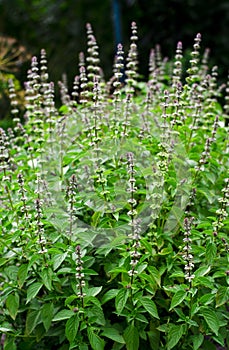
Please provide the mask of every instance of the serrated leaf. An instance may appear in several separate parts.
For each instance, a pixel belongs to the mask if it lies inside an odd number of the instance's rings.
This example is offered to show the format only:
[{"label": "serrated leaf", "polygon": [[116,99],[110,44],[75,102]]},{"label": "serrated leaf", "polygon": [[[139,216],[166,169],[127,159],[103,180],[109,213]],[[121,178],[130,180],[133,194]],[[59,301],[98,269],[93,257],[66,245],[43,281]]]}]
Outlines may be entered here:
[{"label": "serrated leaf", "polygon": [[8,295],[6,301],[6,306],[12,319],[15,321],[19,306],[19,296],[17,293]]},{"label": "serrated leaf", "polygon": [[198,350],[203,342],[204,338],[204,336],[200,333],[192,336],[193,346],[193,350]]},{"label": "serrated leaf", "polygon": [[153,300],[152,300],[148,297],[143,297],[139,298],[139,300],[140,302],[144,308],[149,314],[155,318],[159,319],[158,313],[156,305]]},{"label": "serrated leaf", "polygon": [[185,298],[187,296],[187,292],[184,290],[178,290],[174,295],[172,298],[171,303],[171,305],[169,311],[176,307],[177,306],[182,303],[182,302]]},{"label": "serrated leaf", "polygon": [[118,289],[112,289],[110,290],[103,295],[101,302],[102,305],[106,303],[108,301],[114,298],[115,298],[119,291]]},{"label": "serrated leaf", "polygon": [[200,312],[199,314],[202,315],[207,324],[212,331],[218,336],[219,326],[220,328],[219,320],[215,311],[209,308],[205,307],[201,307]]},{"label": "serrated leaf", "polygon": [[129,289],[124,289],[124,288],[120,290],[117,295],[115,299],[115,305],[117,313],[120,314],[124,308],[128,299],[129,295]]},{"label": "serrated leaf", "polygon": [[26,322],[26,334],[29,335],[30,335],[38,324],[39,324],[40,320],[41,311],[39,310],[32,310],[34,311],[29,311],[27,315]]},{"label": "serrated leaf", "polygon": [[125,342],[123,336],[121,335],[120,334],[118,330],[114,328],[107,328],[103,331],[102,335],[118,343],[124,344]]},{"label": "serrated leaf", "polygon": [[93,350],[103,350],[105,346],[105,344],[104,340],[99,337],[94,331],[91,327],[88,327],[87,330],[88,338],[91,346]]},{"label": "serrated leaf", "polygon": [[139,350],[139,338],[138,329],[132,324],[125,329],[123,336],[126,344],[126,349],[129,350]]},{"label": "serrated leaf", "polygon": [[72,343],[75,339],[78,331],[79,325],[79,320],[77,315],[73,315],[66,323],[65,330],[65,334],[69,342]]},{"label": "serrated leaf", "polygon": [[39,292],[43,285],[43,283],[37,282],[34,283],[28,287],[27,294],[26,304],[30,302],[32,299],[36,297],[36,296]]},{"label": "serrated leaf", "polygon": [[223,286],[221,286],[217,292],[216,295],[216,307],[218,307],[228,302],[229,300],[229,287]]},{"label": "serrated leaf", "polygon": [[177,325],[171,324],[169,327],[168,336],[168,340],[167,349],[169,350],[176,346],[179,341],[184,333],[185,333],[185,327],[182,323],[182,325]]},{"label": "serrated leaf", "polygon": [[62,254],[57,254],[52,258],[53,264],[53,269],[54,271],[59,268],[59,267],[63,262],[67,256],[69,254],[66,252]]},{"label": "serrated leaf", "polygon": [[52,320],[53,316],[54,308],[53,303],[48,303],[50,304],[44,304],[41,311],[41,319],[43,323],[44,327],[46,331],[47,332],[51,325]]},{"label": "serrated leaf", "polygon": [[74,314],[74,312],[68,309],[64,309],[64,310],[59,311],[54,317],[52,321],[54,322],[67,319],[71,318]]},{"label": "serrated leaf", "polygon": [[18,272],[18,276],[17,276],[19,288],[23,288],[22,287],[28,275],[28,266],[27,264],[23,264],[19,267]]}]

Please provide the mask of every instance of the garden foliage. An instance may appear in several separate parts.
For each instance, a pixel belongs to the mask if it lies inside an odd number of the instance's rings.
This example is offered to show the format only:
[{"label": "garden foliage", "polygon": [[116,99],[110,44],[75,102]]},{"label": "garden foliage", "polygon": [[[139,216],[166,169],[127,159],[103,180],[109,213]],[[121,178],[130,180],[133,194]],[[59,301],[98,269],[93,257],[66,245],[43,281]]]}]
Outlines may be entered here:
[{"label": "garden foliage", "polygon": [[14,127],[6,131],[0,129],[0,252],[0,321],[1,345],[4,350],[29,349],[130,350],[195,349],[227,349],[229,345],[229,275],[228,204],[229,192],[228,159],[228,131],[224,124],[228,114],[228,86],[226,93],[226,101],[222,106],[218,103],[222,88],[217,85],[217,67],[208,68],[208,50],[202,54],[200,33],[196,36],[187,71],[183,68],[182,43],[178,43],[174,60],[162,59],[159,45],[151,51],[149,63],[149,80],[142,82],[138,73],[137,34],[136,24],[132,23],[130,47],[125,59],[122,44],[118,46],[113,68],[113,77],[105,83],[101,70],[97,45],[91,26],[87,25],[87,54],[80,53],[79,73],[70,92],[65,77],[59,84],[62,106],[57,108],[54,101],[54,84],[49,81],[45,50],[41,51],[40,59],[33,57],[25,86],[25,111],[19,112],[13,81],[9,82]]}]

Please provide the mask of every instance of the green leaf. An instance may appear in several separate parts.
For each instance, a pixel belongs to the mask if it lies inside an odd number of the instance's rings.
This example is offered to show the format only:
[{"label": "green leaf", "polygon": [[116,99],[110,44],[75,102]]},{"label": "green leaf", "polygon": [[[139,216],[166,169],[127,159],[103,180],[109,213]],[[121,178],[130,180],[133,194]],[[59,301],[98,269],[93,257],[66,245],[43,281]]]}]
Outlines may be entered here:
[{"label": "green leaf", "polygon": [[74,300],[78,298],[79,297],[75,294],[74,294],[72,295],[71,295],[65,299],[65,306],[70,305]]},{"label": "green leaf", "polygon": [[210,271],[211,267],[209,266],[202,266],[196,270],[195,273],[195,277],[200,277],[205,275]]},{"label": "green leaf", "polygon": [[41,311],[39,310],[35,310],[31,311],[29,310],[27,315],[26,322],[26,335],[30,335],[38,324],[39,324],[41,320],[40,315],[41,315]]},{"label": "green leaf", "polygon": [[50,304],[44,304],[41,311],[41,319],[43,323],[44,327],[46,331],[47,332],[51,325],[52,320],[53,316],[54,308],[53,303],[48,303]]},{"label": "green leaf", "polygon": [[143,238],[142,240],[141,238],[141,243],[152,256],[152,245],[146,240],[148,239]]},{"label": "green leaf", "polygon": [[199,300],[200,305],[207,306],[205,305],[211,304],[215,297],[215,295],[210,293],[206,293],[208,294],[204,294]]},{"label": "green leaf", "polygon": [[126,345],[126,349],[129,350],[139,350],[139,338],[138,329],[132,324],[125,329],[123,336],[125,340]]},{"label": "green leaf", "polygon": [[198,350],[203,342],[204,338],[204,336],[200,333],[192,336],[193,346],[193,350]]},{"label": "green leaf", "polygon": [[13,265],[6,267],[4,270],[5,274],[6,273],[10,280],[15,281],[17,280],[18,272],[19,268],[18,266],[14,266]]},{"label": "green leaf", "polygon": [[39,264],[40,258],[41,260],[41,255],[39,254],[33,254],[29,262],[28,269],[29,269],[35,264]]},{"label": "green leaf", "polygon": [[169,350],[173,348],[178,343],[182,336],[185,332],[185,325],[182,325],[184,324],[178,325],[170,324],[168,334],[168,338],[167,349]]},{"label": "green leaf", "polygon": [[62,320],[71,318],[74,314],[74,312],[68,309],[64,309],[64,310],[59,311],[54,317],[52,321],[54,322]]},{"label": "green leaf", "polygon": [[171,247],[168,247],[164,248],[157,254],[162,255],[168,255],[172,253],[172,248]]},{"label": "green leaf", "polygon": [[104,340],[99,337],[94,331],[93,328],[89,327],[87,329],[88,338],[91,346],[93,350],[103,350],[105,346],[105,344]]},{"label": "green leaf", "polygon": [[213,282],[214,282],[212,277],[210,276],[204,277],[206,276],[201,276],[203,277],[198,277],[195,281],[195,285],[199,285],[204,286],[208,288],[213,290],[215,287]]},{"label": "green leaf", "polygon": [[15,343],[15,339],[11,337],[7,337],[4,342],[4,350],[16,350],[17,348],[17,347]]},{"label": "green leaf", "polygon": [[54,271],[59,268],[59,267],[65,259],[67,257],[68,253],[66,252],[62,254],[57,254],[52,258],[53,264],[53,269]]},{"label": "green leaf", "polygon": [[40,275],[43,282],[43,283],[48,290],[51,291],[52,289],[52,272],[50,268],[44,268]]},{"label": "green leaf", "polygon": [[43,283],[37,282],[34,283],[28,287],[27,294],[26,304],[30,302],[32,299],[36,297],[36,296],[39,292],[43,285]]},{"label": "green leaf", "polygon": [[124,344],[125,342],[123,336],[121,335],[120,334],[118,330],[114,328],[105,328],[102,334],[104,336],[118,343]]},{"label": "green leaf", "polygon": [[28,266],[27,264],[23,264],[19,267],[18,272],[18,274],[17,279],[18,277],[18,282],[19,288],[23,288],[22,287],[28,275]]},{"label": "green leaf", "polygon": [[101,308],[101,305],[99,299],[95,298],[97,297],[89,296],[90,297],[86,296],[84,298],[84,305],[86,306],[90,306],[91,308],[92,304],[93,304],[100,308]]},{"label": "green leaf", "polygon": [[112,289],[110,290],[103,295],[101,302],[102,305],[106,303],[108,301],[114,298],[115,298],[119,291],[118,289]]},{"label": "green leaf", "polygon": [[209,242],[206,247],[206,259],[208,263],[212,264],[216,256],[217,252],[217,248],[215,243],[211,242]]},{"label": "green leaf", "polygon": [[139,300],[140,302],[144,308],[149,314],[155,318],[159,319],[157,308],[155,303],[148,297],[143,297],[139,298]]},{"label": "green leaf", "polygon": [[87,309],[87,316],[89,320],[90,324],[95,323],[99,324],[100,325],[105,326],[106,322],[104,316],[102,308],[97,306],[98,305],[95,305]]},{"label": "green leaf", "polygon": [[79,326],[79,322],[78,315],[73,315],[66,323],[65,330],[65,334],[69,342],[71,343],[75,340],[78,330]]},{"label": "green leaf", "polygon": [[161,287],[161,277],[160,272],[155,268],[157,267],[152,266],[151,265],[148,269],[150,273],[150,274],[153,278],[159,287]]},{"label": "green leaf", "polygon": [[216,307],[218,307],[228,302],[229,300],[229,287],[223,286],[221,286],[217,292],[216,295]]},{"label": "green leaf", "polygon": [[14,331],[14,329],[11,324],[7,322],[3,322],[1,325],[0,330],[0,332],[4,333],[11,332],[13,333]]},{"label": "green leaf", "polygon": [[95,296],[102,290],[102,286],[98,287],[95,287],[87,289],[86,292],[87,297],[90,296]]},{"label": "green leaf", "polygon": [[199,311],[200,307],[198,302],[196,302],[192,304],[191,309],[191,318]]},{"label": "green leaf", "polygon": [[174,295],[172,298],[171,303],[171,305],[169,311],[176,307],[177,306],[184,300],[187,295],[187,292],[184,290],[178,290]]},{"label": "green leaf", "polygon": [[120,314],[124,308],[128,299],[130,290],[124,288],[120,290],[117,295],[115,299],[115,305],[117,313]]},{"label": "green leaf", "polygon": [[157,321],[155,322],[150,321],[150,331],[147,332],[148,337],[151,349],[155,350],[159,350],[160,338],[160,333],[157,327],[158,322]]},{"label": "green leaf", "polygon": [[[88,345],[86,344],[80,344],[79,346],[79,350],[88,350]],[[68,349],[70,350],[72,348]]]},{"label": "green leaf", "polygon": [[199,313],[204,319],[211,330],[217,335],[218,335],[219,327],[220,327],[219,320],[217,316],[216,312],[208,307],[201,307],[200,309],[200,313]]},{"label": "green leaf", "polygon": [[18,311],[19,305],[19,296],[17,293],[8,295],[6,301],[6,306],[12,319],[15,320]]}]

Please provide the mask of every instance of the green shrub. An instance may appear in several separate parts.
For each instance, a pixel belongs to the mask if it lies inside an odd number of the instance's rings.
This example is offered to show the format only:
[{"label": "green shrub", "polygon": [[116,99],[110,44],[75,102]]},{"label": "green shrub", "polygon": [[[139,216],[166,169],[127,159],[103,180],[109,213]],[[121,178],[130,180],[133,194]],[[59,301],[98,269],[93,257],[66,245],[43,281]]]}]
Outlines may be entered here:
[{"label": "green shrub", "polygon": [[1,306],[0,321],[1,341],[3,350],[26,349],[78,349],[82,350],[123,349],[131,350],[144,349],[216,349],[220,346],[225,349],[229,346],[228,320],[229,278],[228,256],[229,244],[227,235],[229,226],[227,205],[229,193],[228,166],[228,131],[225,125],[227,104],[222,108],[218,101],[221,89],[217,84],[217,70],[215,66],[209,73],[206,53],[200,58],[200,33],[196,37],[187,72],[182,71],[182,44],[178,42],[175,59],[171,61],[163,60],[158,46],[151,52],[148,83],[140,82],[137,67],[137,24],[132,23],[131,42],[125,65],[122,45],[118,46],[113,75],[109,82],[104,81],[99,64],[98,49],[91,27],[87,25],[88,49],[86,59],[81,53],[79,72],[75,79],[72,92],[68,91],[66,80],[59,82],[62,106],[58,111],[54,102],[54,84],[48,81],[46,54],[42,49],[40,62],[33,56],[25,88],[25,123],[20,123],[14,87],[10,82],[14,128],[0,133],[0,216],[1,220],[0,297]]}]

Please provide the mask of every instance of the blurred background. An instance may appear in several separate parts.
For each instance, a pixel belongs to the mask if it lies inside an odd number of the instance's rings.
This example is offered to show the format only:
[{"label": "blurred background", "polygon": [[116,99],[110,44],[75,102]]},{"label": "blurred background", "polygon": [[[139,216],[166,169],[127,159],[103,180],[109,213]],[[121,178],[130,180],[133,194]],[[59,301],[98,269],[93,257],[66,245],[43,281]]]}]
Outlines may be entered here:
[{"label": "blurred background", "polygon": [[[85,26],[87,22],[91,22],[99,47],[101,63],[107,80],[111,75],[113,59],[118,41],[123,43],[126,52],[129,46],[130,25],[133,20],[137,22],[139,40],[138,44],[140,68],[140,73],[145,77],[147,76],[149,51],[155,44],[160,44],[163,55],[173,59],[177,42],[181,40],[183,44],[184,50],[191,50],[194,37],[199,31],[202,35],[202,48],[210,47],[211,53],[210,65],[218,65],[220,82],[226,82],[229,66],[229,0],[78,0],[0,0],[0,74],[13,74],[18,80],[18,84],[26,79],[26,72],[30,64],[30,56],[39,55],[42,48],[47,50],[50,79],[56,81],[60,80],[63,73],[66,73],[70,84],[78,71],[78,53],[86,50],[86,33]],[[1,80],[0,111],[4,109],[3,94],[5,83]]]}]

